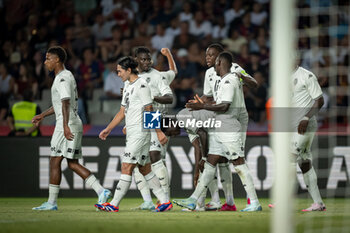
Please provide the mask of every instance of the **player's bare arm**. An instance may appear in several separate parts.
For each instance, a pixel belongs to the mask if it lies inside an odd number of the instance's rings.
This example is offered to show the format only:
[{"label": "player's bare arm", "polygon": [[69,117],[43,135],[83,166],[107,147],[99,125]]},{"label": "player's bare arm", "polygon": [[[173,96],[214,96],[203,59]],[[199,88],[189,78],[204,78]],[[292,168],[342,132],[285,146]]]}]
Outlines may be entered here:
[{"label": "player's bare arm", "polygon": [[166,56],[168,61],[169,69],[174,71],[174,72],[177,76],[178,71],[177,70],[176,64],[170,51],[168,48],[162,48],[161,51],[162,55]]},{"label": "player's bare arm", "polygon": [[305,133],[309,122],[309,119],[319,112],[319,111],[324,104],[324,100],[323,96],[321,96],[317,99],[316,99],[313,105],[310,110],[304,117],[300,122],[298,126],[298,133],[302,135]]},{"label": "player's bare arm", "polygon": [[250,88],[256,88],[258,87],[258,83],[257,82],[253,77],[248,74],[244,72],[245,73],[237,73],[239,77],[243,80],[243,84]]},{"label": "player's bare arm", "polygon": [[74,136],[71,131],[68,125],[69,119],[70,100],[69,99],[66,99],[62,100],[62,107],[63,123],[64,135],[66,139],[70,141],[74,139]]},{"label": "player's bare arm", "polygon": [[187,103],[186,106],[186,108],[189,108],[193,110],[199,110],[203,109],[216,112],[226,112],[228,109],[230,105],[229,103],[225,103],[210,105],[212,104],[202,103]]},{"label": "player's bare arm", "polygon": [[[162,145],[166,144],[168,141],[167,137],[166,136],[161,130],[162,129],[155,129],[155,131],[157,134],[158,139],[161,144]],[[152,105],[147,105],[149,106],[145,106],[145,111],[153,111],[153,109]]]},{"label": "player's bare arm", "polygon": [[172,104],[173,100],[173,96],[171,95],[166,95],[162,96],[156,96],[154,97],[154,101],[155,101],[161,104]]},{"label": "player's bare arm", "polygon": [[55,114],[53,107],[52,106],[40,114],[37,115],[33,117],[32,122],[34,124],[38,127],[41,121],[47,116],[49,116]]},{"label": "player's bare arm", "polygon": [[194,148],[195,164],[193,180],[195,188],[197,186],[198,178],[199,178],[200,170],[199,164],[202,158],[202,152],[200,143],[200,139],[198,138],[196,138],[192,143],[192,145]]},{"label": "player's bare arm", "polygon": [[100,132],[99,137],[102,140],[106,140],[107,137],[114,128],[124,119],[125,115],[125,107],[123,106],[121,106],[120,109],[113,119],[108,125],[105,129]]}]

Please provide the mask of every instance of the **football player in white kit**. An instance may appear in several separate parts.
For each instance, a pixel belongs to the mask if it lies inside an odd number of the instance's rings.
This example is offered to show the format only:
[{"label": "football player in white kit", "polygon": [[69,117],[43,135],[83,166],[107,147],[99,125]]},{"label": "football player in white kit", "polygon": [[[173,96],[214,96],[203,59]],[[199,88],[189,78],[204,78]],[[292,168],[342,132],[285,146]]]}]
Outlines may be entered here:
[{"label": "football player in white kit", "polygon": [[[309,193],[312,198],[314,203],[309,207],[302,210],[303,212],[316,211],[325,211],[326,207],[321,197],[317,183],[317,176],[313,166],[312,165],[312,158],[311,147],[315,133],[317,130],[317,124],[316,115],[324,104],[324,100],[321,88],[314,74],[304,68],[298,66],[292,75],[290,82],[292,86],[292,100],[291,104],[292,108],[292,125],[291,125],[293,132],[291,140],[290,149],[293,157],[292,160],[292,167],[295,168],[297,162],[301,170],[305,183]],[[270,209],[274,207],[274,204],[269,204]]]},{"label": "football player in white kit", "polygon": [[208,104],[199,102],[186,104],[186,107],[196,110],[204,109],[216,112],[216,120],[222,121],[222,127],[215,128],[215,132],[209,135],[209,149],[207,161],[205,163],[203,173],[194,192],[190,198],[174,200],[174,203],[193,210],[196,206],[196,202],[210,182],[214,179],[217,164],[221,157],[225,157],[227,160],[232,162],[238,174],[247,193],[251,200],[251,204],[241,211],[261,211],[262,208],[258,200],[254,186],[252,177],[246,164],[244,158],[244,150],[241,133],[241,124],[238,119],[242,108],[245,108],[242,86],[238,75],[230,71],[233,59],[231,54],[227,52],[221,52],[216,59],[215,68],[217,74],[222,78],[217,90],[217,95],[216,104]]},{"label": "football player in white kit", "polygon": [[[207,210],[220,208],[221,211],[235,211],[236,207],[234,202],[232,180],[232,174],[230,169],[229,164],[226,158],[222,157],[219,162],[219,172],[221,179],[222,185],[225,195],[226,199],[226,203],[221,206],[219,197],[217,193],[218,188],[217,183],[213,182],[209,183],[209,189],[211,193],[212,199],[206,206]],[[205,74],[203,94],[201,98],[205,103],[215,103],[217,94],[218,87],[221,81],[221,77],[217,75],[214,67],[215,61],[217,57],[220,53],[224,51],[223,47],[219,44],[216,43],[209,45],[206,51],[206,60],[208,68]],[[232,73],[236,73],[244,84],[251,88],[255,88],[257,85],[257,81],[248,74],[236,63],[232,63],[230,70]],[[241,124],[241,139],[244,147],[245,147],[246,135],[248,124],[249,117],[246,108],[242,108],[238,119]],[[248,198],[248,204],[251,202]]]},{"label": "football player in white kit", "polygon": [[161,50],[161,54],[168,58],[167,59],[169,68],[169,70],[167,71],[160,71],[160,72],[162,76],[162,80],[165,81],[166,85],[170,85],[174,79],[178,72],[177,69],[176,64],[170,51],[168,48],[162,48]]},{"label": "football player in white kit", "polygon": [[[128,190],[131,184],[133,170],[138,167],[139,172],[144,176],[149,186],[160,202],[155,211],[160,212],[170,210],[172,205],[162,188],[158,178],[154,173],[151,168],[150,158],[149,154],[151,135],[151,131],[143,128],[143,111],[153,111],[151,93],[149,85],[145,80],[138,76],[137,63],[132,57],[123,57],[118,61],[117,70],[118,76],[122,78],[125,83],[123,93],[122,104],[119,111],[114,118],[104,130],[100,133],[99,137],[104,141],[112,130],[125,118],[126,138],[126,146],[124,155],[122,161],[121,176],[116,189],[113,200],[109,203],[97,204],[95,206],[103,211],[112,212],[118,212],[120,202]],[[166,144],[168,139],[160,129],[156,129],[154,132],[161,146]]]},{"label": "football player in white kit", "polygon": [[[152,63],[150,51],[147,47],[137,47],[135,50],[135,58],[138,63],[139,76],[147,82],[150,88],[153,106],[155,111],[158,110],[162,113],[166,113],[167,108],[166,104],[171,104],[173,100],[173,96],[166,77],[152,67]],[[158,140],[154,131],[151,135],[151,144],[149,153],[152,165],[152,170],[160,180],[163,190],[170,199],[170,181],[168,171],[164,162],[168,143],[164,145],[161,145]],[[134,174],[135,181],[144,201],[137,209],[145,210],[154,209],[154,206],[151,197],[149,188],[144,178],[136,168]]]},{"label": "football player in white kit", "polygon": [[[314,169],[312,165],[312,160],[311,147],[314,136],[317,129],[317,121],[315,116],[324,104],[324,100],[322,95],[322,91],[315,75],[309,71],[301,67],[297,67],[297,68],[292,76],[292,103],[293,111],[292,126],[294,132],[292,136],[291,147],[292,153],[295,157],[303,174],[304,181],[311,196],[314,202],[310,207],[302,210],[303,212],[312,211],[325,211],[326,207],[320,195],[317,183],[317,177]],[[295,162],[293,166],[295,168]]]},{"label": "football player in white kit", "polygon": [[47,116],[55,114],[56,118],[56,126],[51,141],[50,173],[49,196],[48,201],[43,203],[41,206],[33,208],[33,210],[57,210],[57,199],[60,187],[61,177],[61,164],[63,159],[67,158],[68,167],[84,179],[87,185],[93,188],[99,198],[97,203],[103,203],[107,201],[111,194],[109,190],[103,188],[93,174],[86,168],[79,163],[78,159],[82,158],[81,144],[83,129],[81,120],[77,114],[78,108],[77,99],[78,101],[77,86],[75,80],[72,74],[69,70],[65,69],[64,64],[67,57],[65,50],[62,47],[57,46],[47,49],[45,64],[49,71],[55,72],[55,78],[51,89],[52,103],[52,107],[43,112],[32,119],[32,123],[37,125]]}]

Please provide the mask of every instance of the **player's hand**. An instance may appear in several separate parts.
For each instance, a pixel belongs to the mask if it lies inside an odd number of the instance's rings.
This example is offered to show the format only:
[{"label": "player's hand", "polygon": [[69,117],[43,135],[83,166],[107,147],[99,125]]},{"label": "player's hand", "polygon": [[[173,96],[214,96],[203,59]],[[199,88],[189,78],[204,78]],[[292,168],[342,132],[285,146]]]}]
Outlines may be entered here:
[{"label": "player's hand", "polygon": [[40,114],[35,116],[32,118],[32,123],[36,126],[38,127],[40,122],[45,118]]},{"label": "player's hand", "polygon": [[162,131],[158,131],[157,134],[158,139],[161,145],[165,145],[168,141],[168,139],[164,133]]},{"label": "player's hand", "polygon": [[304,120],[300,121],[300,122],[298,126],[298,133],[302,135],[304,135],[304,134],[306,131],[309,121],[307,120]]},{"label": "player's hand", "polygon": [[199,171],[196,171],[194,174],[193,180],[194,184],[194,187],[196,187],[198,183],[199,175],[200,174]]},{"label": "player's hand", "polygon": [[197,95],[199,94],[195,94],[194,99],[198,102],[203,104],[205,102]]},{"label": "player's hand", "polygon": [[185,106],[186,108],[190,108],[192,110],[199,110],[204,108],[203,106],[205,105],[202,103],[197,102],[195,103],[187,103]]},{"label": "player's hand", "polygon": [[64,135],[67,140],[72,141],[74,138],[74,136],[71,131],[69,127],[67,126],[65,127],[64,128]]},{"label": "player's hand", "polygon": [[122,131],[125,136],[126,134],[126,127],[123,127]]},{"label": "player's hand", "polygon": [[106,140],[107,136],[110,134],[111,130],[110,130],[106,128],[100,132],[99,137],[101,140]]},{"label": "player's hand", "polygon": [[170,54],[170,50],[167,48],[162,48],[160,51],[162,55],[166,56]]},{"label": "player's hand", "polygon": [[198,165],[199,170],[202,172],[203,172],[204,168],[204,166],[205,162],[202,158]]}]

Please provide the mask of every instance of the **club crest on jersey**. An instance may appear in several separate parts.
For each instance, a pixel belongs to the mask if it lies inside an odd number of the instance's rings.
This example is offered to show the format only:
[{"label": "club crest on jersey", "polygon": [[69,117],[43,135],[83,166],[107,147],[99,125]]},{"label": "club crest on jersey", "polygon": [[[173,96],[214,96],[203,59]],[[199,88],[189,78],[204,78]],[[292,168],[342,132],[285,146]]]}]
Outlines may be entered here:
[{"label": "club crest on jersey", "polygon": [[147,83],[149,83],[151,79],[150,77],[147,77],[146,80]]},{"label": "club crest on jersey", "polygon": [[145,111],[143,115],[143,128],[146,129],[160,129],[161,127],[161,113],[157,110],[158,111],[154,112]]}]

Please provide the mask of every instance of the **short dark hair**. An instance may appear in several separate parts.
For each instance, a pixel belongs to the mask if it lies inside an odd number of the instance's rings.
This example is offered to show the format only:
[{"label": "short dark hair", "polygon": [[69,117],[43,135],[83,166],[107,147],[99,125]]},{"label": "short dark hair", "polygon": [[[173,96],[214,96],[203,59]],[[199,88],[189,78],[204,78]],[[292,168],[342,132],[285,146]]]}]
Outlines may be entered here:
[{"label": "short dark hair", "polygon": [[233,57],[231,53],[227,51],[223,51],[225,52],[221,52],[218,56],[218,59],[222,59],[226,61],[227,61],[228,64],[232,64],[233,62]]},{"label": "short dark hair", "polygon": [[139,63],[132,58],[133,57],[127,56],[125,57],[123,57],[118,60],[117,63],[119,65],[125,70],[127,70],[129,68],[131,69],[131,73],[136,74],[138,74],[137,68],[138,64]]},{"label": "short dark hair", "polygon": [[136,58],[139,54],[146,54],[150,53],[150,51],[147,47],[141,46],[136,48],[134,54]]},{"label": "short dark hair", "polygon": [[210,45],[209,44],[208,49],[213,48],[219,52],[220,53],[224,51],[224,49],[222,45],[218,43],[214,43]]},{"label": "short dark hair", "polygon": [[54,46],[50,48],[49,48],[47,52],[48,53],[57,55],[58,59],[59,57],[60,62],[65,63],[67,58],[67,54],[64,48],[63,48],[59,46]]},{"label": "short dark hair", "polygon": [[33,91],[29,88],[28,88],[24,90],[23,95],[23,99],[24,101],[28,101],[31,102],[33,97]]}]

